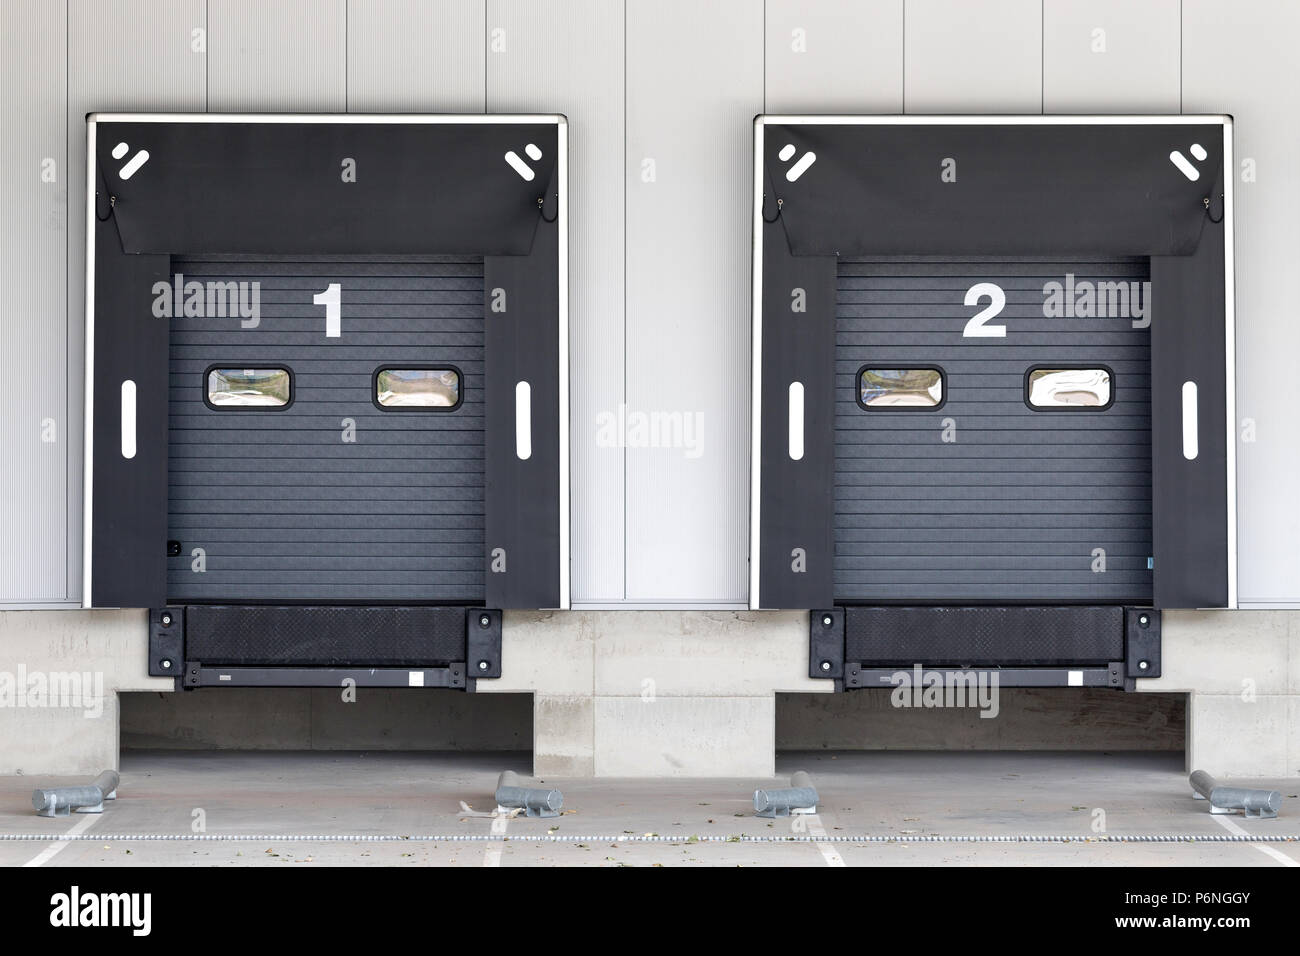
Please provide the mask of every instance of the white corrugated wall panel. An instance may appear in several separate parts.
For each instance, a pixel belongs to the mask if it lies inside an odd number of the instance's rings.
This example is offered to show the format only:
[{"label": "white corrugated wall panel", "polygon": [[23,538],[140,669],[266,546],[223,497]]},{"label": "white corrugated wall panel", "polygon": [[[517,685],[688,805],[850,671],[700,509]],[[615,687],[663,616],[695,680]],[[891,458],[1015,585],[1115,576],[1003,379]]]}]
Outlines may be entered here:
[{"label": "white corrugated wall panel", "polygon": [[489,0],[487,20],[488,112],[560,112],[568,117],[571,593],[574,603],[617,602],[624,598],[624,449],[603,440],[599,423],[616,414],[625,394],[624,231],[624,4],[602,0]]},{"label": "white corrugated wall panel", "polygon": [[639,602],[744,603],[747,599],[752,121],[763,105],[763,5],[761,0],[733,0],[704,4],[680,0],[629,0],[627,7],[627,361],[627,493],[627,595]]}]

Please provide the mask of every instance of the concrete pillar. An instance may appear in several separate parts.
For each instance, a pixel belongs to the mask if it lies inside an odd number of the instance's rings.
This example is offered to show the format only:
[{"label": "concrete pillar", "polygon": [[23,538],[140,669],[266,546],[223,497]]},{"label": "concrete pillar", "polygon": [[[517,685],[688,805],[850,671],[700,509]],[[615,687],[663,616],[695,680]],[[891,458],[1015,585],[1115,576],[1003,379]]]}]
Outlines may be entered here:
[{"label": "concrete pillar", "polygon": [[534,771],[537,776],[770,777],[775,773],[775,695],[779,692],[830,693],[831,683],[807,678],[807,612],[659,611],[507,612],[503,632],[503,680],[480,682],[481,693],[534,691]]},{"label": "concrete pillar", "polygon": [[1188,769],[1204,769],[1219,777],[1275,778],[1300,776],[1300,611],[1248,610],[1244,611],[1169,611],[1162,616],[1162,678],[1137,682],[1140,692],[1181,692],[1189,694],[1186,751]]},{"label": "concrete pillar", "polygon": [[147,677],[147,616],[143,610],[42,610],[0,612],[0,775],[17,774],[51,776],[91,775],[118,766],[119,693],[127,691],[172,691],[173,680]]}]

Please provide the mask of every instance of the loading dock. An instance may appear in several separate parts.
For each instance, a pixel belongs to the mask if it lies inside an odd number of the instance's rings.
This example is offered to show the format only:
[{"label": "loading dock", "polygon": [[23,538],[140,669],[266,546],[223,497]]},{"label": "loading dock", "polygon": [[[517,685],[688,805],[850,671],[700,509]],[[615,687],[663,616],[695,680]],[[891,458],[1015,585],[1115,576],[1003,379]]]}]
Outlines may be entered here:
[{"label": "loading dock", "polygon": [[751,608],[810,608],[810,676],[866,687],[903,664],[998,670],[1007,684],[1132,687],[1136,677],[1159,676],[1159,610],[1236,606],[1232,268],[1231,121],[1229,117],[767,117],[755,123],[753,428]]},{"label": "loading dock", "polygon": [[177,677],[182,686],[336,686],[346,677],[365,685],[473,688],[474,679],[500,676],[501,609],[568,607],[568,543],[565,121],[559,116],[363,116],[101,114],[89,116],[85,607],[150,607],[150,675]]}]

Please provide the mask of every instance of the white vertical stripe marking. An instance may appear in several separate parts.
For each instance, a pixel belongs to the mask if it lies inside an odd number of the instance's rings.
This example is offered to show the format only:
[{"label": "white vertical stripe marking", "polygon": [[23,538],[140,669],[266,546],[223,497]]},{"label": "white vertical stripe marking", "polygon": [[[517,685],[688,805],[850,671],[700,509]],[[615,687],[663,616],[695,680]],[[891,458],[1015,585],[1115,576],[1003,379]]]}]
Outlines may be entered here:
[{"label": "white vertical stripe marking", "polygon": [[[1228,552],[1228,608],[1238,608],[1238,541],[1236,399],[1235,299],[1234,254],[1234,176],[1226,176],[1224,180],[1224,224],[1225,324],[1226,385],[1224,398],[1227,412],[1225,419],[1226,474],[1228,511],[1227,530]],[[1231,119],[1225,118],[1223,128],[1224,169],[1234,169],[1233,127]]]},{"label": "white vertical stripe marking", "polygon": [[788,390],[789,396],[789,417],[788,434],[789,456],[792,460],[799,461],[804,457],[804,387],[802,383],[797,381],[791,383]]},{"label": "white vertical stripe marking", "polygon": [[1183,452],[1184,458],[1188,460],[1195,460],[1199,453],[1198,420],[1198,391],[1196,383],[1192,381],[1186,381],[1182,387],[1182,418]]},{"label": "white vertical stripe marking", "polygon": [[762,405],[762,302],[763,282],[762,263],[764,176],[764,120],[760,117],[755,123],[753,158],[754,162],[753,182],[752,237],[751,337],[750,474],[749,590],[748,605],[753,610],[761,609],[759,574],[761,559],[761,515]]},{"label": "white vertical stripe marking", "polygon": [[97,167],[95,162],[97,135],[97,122],[92,119],[87,123],[87,144],[85,222],[85,338],[84,345],[85,367],[83,390],[84,401],[83,426],[82,590],[82,608],[92,608],[92,584],[94,460],[94,437],[95,325],[94,321],[95,249]]},{"label": "white vertical stripe marking", "polygon": [[532,450],[531,437],[531,385],[525,381],[519,381],[515,387],[516,449],[517,457],[521,460],[530,459]]},{"label": "white vertical stripe marking", "polygon": [[121,453],[124,459],[133,459],[137,452],[136,385],[133,380],[123,380],[121,387]]}]

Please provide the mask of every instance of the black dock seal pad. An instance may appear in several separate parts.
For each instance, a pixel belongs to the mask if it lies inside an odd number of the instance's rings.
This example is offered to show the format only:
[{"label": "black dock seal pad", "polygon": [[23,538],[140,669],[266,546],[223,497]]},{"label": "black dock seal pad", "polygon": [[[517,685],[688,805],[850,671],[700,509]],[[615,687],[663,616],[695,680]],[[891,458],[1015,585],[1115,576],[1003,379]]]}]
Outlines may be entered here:
[{"label": "black dock seal pad", "polygon": [[809,624],[809,677],[824,679],[842,679],[844,675],[845,633],[845,613],[843,607],[810,611]]},{"label": "black dock seal pad", "polygon": [[1125,608],[1125,677],[1130,678],[1156,678],[1161,676],[1161,611],[1149,608]]},{"label": "black dock seal pad", "polygon": [[185,637],[185,609],[176,606],[150,610],[149,622],[148,675],[155,677],[180,677],[183,670]]},{"label": "black dock seal pad", "polygon": [[482,678],[500,678],[501,671],[502,612],[497,610],[471,609],[466,622],[466,656],[467,674],[471,681]]}]

